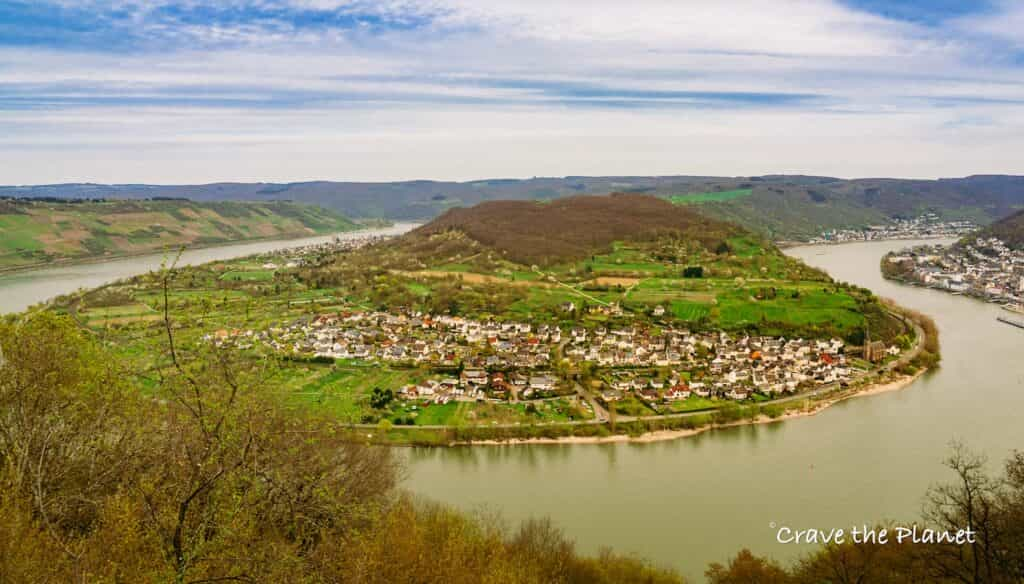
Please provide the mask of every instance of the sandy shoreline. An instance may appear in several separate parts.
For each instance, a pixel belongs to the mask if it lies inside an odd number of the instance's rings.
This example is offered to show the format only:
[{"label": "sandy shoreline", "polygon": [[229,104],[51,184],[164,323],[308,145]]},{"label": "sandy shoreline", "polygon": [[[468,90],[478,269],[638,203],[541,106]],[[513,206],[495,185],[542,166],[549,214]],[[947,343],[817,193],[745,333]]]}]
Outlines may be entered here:
[{"label": "sandy shoreline", "polygon": [[858,391],[841,395],[818,402],[812,408],[801,411],[791,411],[774,418],[762,415],[755,419],[744,420],[722,424],[710,424],[699,428],[672,430],[660,430],[635,436],[617,434],[609,436],[591,437],[570,436],[558,438],[513,438],[505,440],[477,440],[451,443],[452,446],[482,446],[579,444],[632,443],[646,443],[672,440],[697,435],[710,430],[750,425],[770,424],[815,415],[840,402],[855,398],[875,395],[901,390],[913,384],[928,369],[923,369],[912,375],[905,375],[890,381],[872,384]]}]

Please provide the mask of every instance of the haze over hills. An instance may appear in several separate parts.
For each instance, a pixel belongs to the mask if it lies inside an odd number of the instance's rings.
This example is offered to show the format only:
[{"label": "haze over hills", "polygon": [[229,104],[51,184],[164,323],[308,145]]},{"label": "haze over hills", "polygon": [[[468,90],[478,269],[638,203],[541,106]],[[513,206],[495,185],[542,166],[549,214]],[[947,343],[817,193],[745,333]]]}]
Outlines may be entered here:
[{"label": "haze over hills", "polygon": [[[987,175],[935,180],[874,178],[849,180],[828,177],[771,175],[757,177],[652,176],[566,177],[482,180],[466,182],[418,181],[371,183],[318,181],[295,183],[224,183],[179,186],[78,184],[0,187],[0,196],[102,197],[117,198],[185,197],[199,201],[230,200],[289,200],[320,205],[352,217],[381,217],[400,220],[427,220],[451,208],[471,206],[483,201],[550,199],[580,194],[605,194],[613,192],[633,192],[668,197],[698,193],[690,202],[702,205],[707,214],[738,223],[776,239],[801,239],[817,235],[823,230],[860,227],[897,218],[911,218],[930,211],[949,219],[971,219],[984,225],[1024,207],[1024,176]],[[718,193],[731,193],[719,198]]]}]

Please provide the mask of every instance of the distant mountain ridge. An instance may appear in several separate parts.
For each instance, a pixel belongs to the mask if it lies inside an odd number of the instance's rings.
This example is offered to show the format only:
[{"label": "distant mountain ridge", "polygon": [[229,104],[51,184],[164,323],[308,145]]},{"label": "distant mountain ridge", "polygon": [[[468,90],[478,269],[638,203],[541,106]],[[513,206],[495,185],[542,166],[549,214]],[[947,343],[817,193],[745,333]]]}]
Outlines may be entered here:
[{"label": "distant mountain ridge", "polygon": [[398,220],[429,220],[454,207],[466,207],[492,200],[546,200],[575,195],[629,192],[660,196],[750,190],[750,195],[721,201],[708,196],[700,203],[706,214],[737,223],[775,239],[806,239],[828,229],[856,228],[897,218],[911,218],[931,211],[947,219],[970,219],[985,225],[1024,207],[1024,176],[984,175],[934,180],[878,178],[852,179],[796,175],[769,175],[756,177],[658,176],[557,177],[522,179],[496,179],[456,182],[422,180],[378,183],[317,181],[289,183],[221,183],[202,185],[111,185],[79,184],[0,187],[0,197],[50,196],[64,198],[98,197],[115,198],[183,197],[198,201],[241,200],[288,200],[319,205],[355,218],[380,217]]}]

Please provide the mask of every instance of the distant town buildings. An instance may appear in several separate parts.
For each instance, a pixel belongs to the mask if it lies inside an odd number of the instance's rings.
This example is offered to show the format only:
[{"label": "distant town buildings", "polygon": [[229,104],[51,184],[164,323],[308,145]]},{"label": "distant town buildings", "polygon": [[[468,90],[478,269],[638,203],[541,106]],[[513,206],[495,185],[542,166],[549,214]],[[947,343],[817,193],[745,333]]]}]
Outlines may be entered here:
[{"label": "distant town buildings", "polygon": [[859,229],[831,230],[823,232],[819,237],[812,238],[809,242],[814,244],[831,243],[841,243],[877,240],[959,238],[977,229],[977,225],[970,221],[959,220],[955,221],[943,221],[935,213],[928,213],[913,219],[899,219],[887,224],[869,226]]},{"label": "distant town buildings", "polygon": [[994,238],[977,238],[957,245],[949,246],[918,246],[887,255],[883,269],[887,276],[954,293],[968,295],[1019,308],[1024,300],[1024,252],[1010,249],[1002,240]]}]

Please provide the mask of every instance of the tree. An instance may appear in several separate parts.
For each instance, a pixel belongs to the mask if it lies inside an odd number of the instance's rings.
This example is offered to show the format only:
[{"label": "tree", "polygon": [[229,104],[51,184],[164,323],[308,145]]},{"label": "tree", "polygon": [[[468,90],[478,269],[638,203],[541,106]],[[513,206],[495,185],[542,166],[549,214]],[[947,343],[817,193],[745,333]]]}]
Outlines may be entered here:
[{"label": "tree", "polygon": [[394,392],[390,389],[383,390],[376,386],[371,393],[370,402],[372,408],[379,410],[386,408],[394,399]]},{"label": "tree", "polygon": [[935,577],[972,582],[996,582],[996,561],[999,533],[995,520],[999,484],[985,474],[986,458],[970,451],[961,443],[953,443],[951,454],[945,462],[946,466],[956,474],[955,483],[940,485],[931,488],[926,498],[925,517],[937,528],[954,532],[967,526],[978,533],[976,541],[965,546],[947,545],[928,546],[927,552],[929,565]]},{"label": "tree", "polygon": [[793,581],[782,567],[776,563],[766,559],[755,556],[747,549],[743,549],[731,560],[727,566],[717,563],[711,564],[704,574],[710,584],[781,584]]}]

